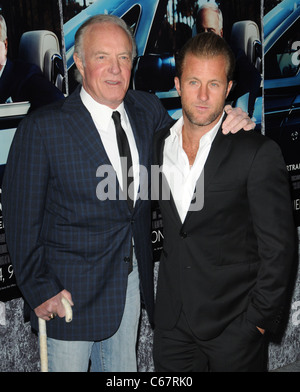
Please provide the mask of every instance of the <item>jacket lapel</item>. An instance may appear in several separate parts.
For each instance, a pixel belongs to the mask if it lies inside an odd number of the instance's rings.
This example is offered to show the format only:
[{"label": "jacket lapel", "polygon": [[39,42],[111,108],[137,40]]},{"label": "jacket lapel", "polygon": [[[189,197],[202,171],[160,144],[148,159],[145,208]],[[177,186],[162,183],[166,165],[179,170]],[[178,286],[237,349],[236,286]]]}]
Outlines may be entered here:
[{"label": "jacket lapel", "polygon": [[[89,112],[84,105],[80,97],[80,90],[81,86],[78,87],[65,101],[62,110],[69,115],[68,116],[66,130],[68,131],[79,147],[86,160],[94,166],[96,175],[98,167],[106,165],[112,167],[111,163],[105,149],[98,131]],[[119,186],[118,179],[116,179],[116,198],[119,199]]]},{"label": "jacket lapel", "polygon": [[[222,163],[222,161],[227,154],[228,153],[228,149],[231,143],[231,139],[230,135],[224,135],[222,132],[222,124],[219,129],[213,142],[204,167],[203,173],[204,179],[204,193],[203,198],[209,185],[209,184]],[[189,210],[186,216],[184,223],[184,225],[189,218],[193,215],[191,210]],[[196,185],[203,188],[203,183],[199,185],[200,177],[199,178]]]},{"label": "jacket lapel", "polygon": [[148,143],[149,142],[145,143],[144,134],[143,130],[146,128],[143,125],[143,119],[145,114],[136,106],[135,101],[130,97],[128,99],[126,95],[124,102],[125,107],[130,123],[134,136],[139,156],[139,164],[147,167],[147,163],[149,155],[148,150],[149,152],[149,147]]},{"label": "jacket lapel", "polygon": [[[139,207],[145,193],[143,193],[149,189],[150,168],[149,165],[149,160],[151,157],[149,156],[151,149],[149,145],[149,138],[147,133],[149,132],[153,133],[153,130],[149,130],[146,122],[144,123],[145,114],[136,103],[132,96],[125,95],[124,104],[125,108],[133,133],[139,157],[140,173],[140,182],[138,191],[140,195],[137,200],[133,211],[137,211]],[[149,198],[149,194],[147,193],[147,198]]]},{"label": "jacket lapel", "polygon": [[95,166],[95,170],[101,165],[105,164],[110,165],[111,163],[107,155],[101,139],[90,114],[82,102],[80,96],[80,87],[78,87],[73,94],[68,97],[63,106],[63,110],[69,114],[68,125],[66,128],[73,138],[75,139],[81,150],[88,160],[92,162]]},{"label": "jacket lapel", "polygon": [[222,132],[221,126],[212,144],[208,157],[204,166],[204,189],[207,189],[210,182],[219,168],[222,163],[222,161],[227,154],[228,153],[228,149],[231,144],[231,139],[230,135],[224,135]]},{"label": "jacket lapel", "polygon": [[[197,182],[197,186],[203,189],[203,184],[199,184],[203,179],[201,175],[204,175],[204,193],[209,185],[220,165],[223,159],[227,154],[231,141],[230,135],[224,135],[222,132],[222,125],[221,125],[213,142],[208,157],[204,166],[204,171],[200,176]],[[170,194],[170,200],[165,200],[161,201],[169,214],[174,217],[176,223],[182,225],[182,229],[193,214],[192,208],[189,210],[183,223],[181,221],[172,195],[169,189]],[[169,128],[161,132],[160,136],[156,139],[155,160],[161,166],[163,163],[163,153],[165,140],[170,134]],[[161,200],[161,189],[166,186],[169,190],[167,181],[162,174],[161,177],[161,181],[159,185],[160,192],[159,196]],[[200,196],[204,198],[204,195]]]}]

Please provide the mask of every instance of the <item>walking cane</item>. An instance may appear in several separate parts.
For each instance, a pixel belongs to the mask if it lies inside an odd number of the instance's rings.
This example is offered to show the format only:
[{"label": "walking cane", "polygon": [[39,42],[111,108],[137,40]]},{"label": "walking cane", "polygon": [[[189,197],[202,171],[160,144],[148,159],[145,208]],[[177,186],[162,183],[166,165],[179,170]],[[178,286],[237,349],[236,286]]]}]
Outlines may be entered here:
[{"label": "walking cane", "polygon": [[[40,352],[41,372],[48,372],[48,362],[47,343],[46,322],[46,321],[40,318],[38,319],[39,323],[39,334]],[[66,314],[65,317],[65,321],[68,323],[72,321],[73,314],[72,313],[72,309],[70,304],[67,299],[63,297],[61,301],[65,309]]]}]

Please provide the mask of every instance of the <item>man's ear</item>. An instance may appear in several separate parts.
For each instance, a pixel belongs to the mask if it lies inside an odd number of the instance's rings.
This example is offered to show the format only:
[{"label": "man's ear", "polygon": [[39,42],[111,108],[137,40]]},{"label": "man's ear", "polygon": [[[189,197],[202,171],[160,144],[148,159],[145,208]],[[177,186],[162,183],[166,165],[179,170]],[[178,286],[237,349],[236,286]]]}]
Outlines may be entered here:
[{"label": "man's ear", "polygon": [[180,97],[181,95],[180,81],[178,77],[175,77],[174,79],[175,87],[179,95]]},{"label": "man's ear", "polygon": [[84,68],[82,59],[79,57],[77,53],[74,53],[73,56],[73,58],[77,68],[79,71],[82,77],[84,76]]},{"label": "man's ear", "polygon": [[233,81],[229,81],[227,88],[226,97],[226,99],[229,94],[231,90],[233,83]]}]

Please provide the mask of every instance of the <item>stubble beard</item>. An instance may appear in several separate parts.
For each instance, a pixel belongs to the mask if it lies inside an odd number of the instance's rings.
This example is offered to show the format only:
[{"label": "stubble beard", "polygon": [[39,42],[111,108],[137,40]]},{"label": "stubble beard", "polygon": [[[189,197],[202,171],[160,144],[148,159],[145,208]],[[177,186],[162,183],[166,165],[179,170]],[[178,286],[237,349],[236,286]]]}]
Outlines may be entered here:
[{"label": "stubble beard", "polygon": [[224,105],[223,105],[221,106],[220,106],[205,119],[201,120],[196,117],[198,116],[194,114],[193,111],[186,107],[183,107],[182,110],[189,122],[194,125],[201,127],[202,126],[207,126],[211,124],[220,117],[221,113],[222,115]]}]

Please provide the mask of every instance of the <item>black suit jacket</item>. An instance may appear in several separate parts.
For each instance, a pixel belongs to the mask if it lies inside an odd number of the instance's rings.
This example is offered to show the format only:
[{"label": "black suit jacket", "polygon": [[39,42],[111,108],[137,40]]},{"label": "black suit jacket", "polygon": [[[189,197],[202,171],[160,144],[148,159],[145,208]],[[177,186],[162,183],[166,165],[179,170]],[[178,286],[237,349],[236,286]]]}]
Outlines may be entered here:
[{"label": "black suit jacket", "polygon": [[[189,211],[183,224],[179,218],[173,199],[159,201],[163,219],[164,243],[159,272],[155,314],[155,325],[166,330],[173,328],[182,309],[195,336],[201,339],[210,339],[221,333],[227,325],[241,313],[246,312],[248,320],[259,327],[275,331],[282,314],[295,250],[295,232],[287,171],[278,146],[272,141],[254,131],[248,132],[242,131],[235,135],[224,136],[220,129],[213,143],[204,168],[204,206],[196,211]],[[169,134],[169,128],[156,134],[154,146],[154,163],[162,166],[164,142]]]}]

